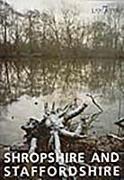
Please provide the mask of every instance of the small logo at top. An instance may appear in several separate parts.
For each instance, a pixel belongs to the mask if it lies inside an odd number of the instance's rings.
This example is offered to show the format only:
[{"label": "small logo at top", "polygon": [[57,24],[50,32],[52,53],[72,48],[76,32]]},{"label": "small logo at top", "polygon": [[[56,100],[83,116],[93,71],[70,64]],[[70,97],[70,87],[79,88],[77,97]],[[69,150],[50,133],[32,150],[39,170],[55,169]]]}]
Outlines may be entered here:
[{"label": "small logo at top", "polygon": [[103,5],[100,7],[93,7],[92,9],[92,13],[95,14],[102,14],[100,13],[105,14],[109,12],[118,12],[118,9],[120,8],[116,7],[111,7],[107,5]]}]

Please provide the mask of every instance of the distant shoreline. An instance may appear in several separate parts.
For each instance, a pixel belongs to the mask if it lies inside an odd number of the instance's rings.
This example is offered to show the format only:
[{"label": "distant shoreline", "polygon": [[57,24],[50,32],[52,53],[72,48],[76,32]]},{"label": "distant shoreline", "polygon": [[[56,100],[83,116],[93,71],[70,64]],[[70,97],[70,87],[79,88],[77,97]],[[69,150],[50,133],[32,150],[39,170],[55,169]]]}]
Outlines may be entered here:
[{"label": "distant shoreline", "polygon": [[3,59],[7,59],[7,58],[11,59],[16,58],[41,58],[45,59],[58,58],[82,58],[82,59],[86,58],[90,59],[94,58],[109,59],[123,59],[124,57],[124,52],[120,52],[115,50],[114,49],[109,51],[108,49],[108,51],[100,50],[97,49],[93,50],[84,49],[81,51],[76,51],[72,49],[68,50],[67,50],[60,52],[54,54],[54,53],[52,54],[48,52],[49,53],[38,53],[40,52],[26,53],[21,52],[19,53],[6,53],[0,54],[0,60]]}]

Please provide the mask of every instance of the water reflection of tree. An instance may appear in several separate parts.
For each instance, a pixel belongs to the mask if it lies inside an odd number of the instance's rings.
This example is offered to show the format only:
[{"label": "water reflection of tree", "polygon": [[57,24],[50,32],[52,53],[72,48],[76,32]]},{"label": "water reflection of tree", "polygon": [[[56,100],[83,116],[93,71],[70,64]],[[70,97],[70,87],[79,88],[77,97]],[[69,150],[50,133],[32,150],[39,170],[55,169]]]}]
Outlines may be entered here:
[{"label": "water reflection of tree", "polygon": [[31,96],[37,96],[50,94],[56,90],[60,88],[63,92],[71,89],[80,87],[80,89],[86,87],[90,91],[96,91],[104,94],[110,97],[110,93],[113,98],[115,95],[115,90],[117,86],[122,90],[124,85],[123,80],[123,66],[122,62],[117,60],[113,61],[109,60],[90,60],[72,59],[64,61],[59,59],[46,60],[36,59],[30,59],[30,62],[28,59],[24,60],[20,59],[12,61],[8,60],[0,62],[0,100],[1,104],[11,103],[12,101],[17,100],[17,98],[24,94]]},{"label": "water reflection of tree", "polygon": [[119,67],[118,70],[119,75],[118,84],[118,88],[124,97],[124,88],[123,90],[124,84],[124,62],[123,61],[119,61],[118,66]]}]

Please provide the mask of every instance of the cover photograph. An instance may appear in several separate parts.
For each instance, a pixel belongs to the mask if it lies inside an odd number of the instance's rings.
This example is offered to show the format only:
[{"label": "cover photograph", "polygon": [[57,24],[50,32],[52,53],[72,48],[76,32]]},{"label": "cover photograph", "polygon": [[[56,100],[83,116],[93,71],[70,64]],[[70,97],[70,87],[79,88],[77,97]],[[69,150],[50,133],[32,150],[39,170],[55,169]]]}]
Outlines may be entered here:
[{"label": "cover photograph", "polygon": [[124,180],[124,2],[121,0],[26,0],[0,0],[0,180]]}]

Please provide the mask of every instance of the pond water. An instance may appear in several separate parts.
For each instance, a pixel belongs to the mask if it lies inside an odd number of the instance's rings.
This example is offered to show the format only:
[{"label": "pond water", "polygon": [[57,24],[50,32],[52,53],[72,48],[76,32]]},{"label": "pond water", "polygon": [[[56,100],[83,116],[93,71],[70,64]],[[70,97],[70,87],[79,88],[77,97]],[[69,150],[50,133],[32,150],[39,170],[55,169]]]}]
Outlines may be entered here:
[{"label": "pond water", "polygon": [[38,119],[42,118],[43,107],[45,102],[48,102],[50,106],[55,100],[56,106],[62,106],[68,102],[72,102],[74,98],[78,98],[81,101],[85,102],[89,104],[88,108],[83,114],[90,114],[99,110],[93,105],[91,101],[85,94],[90,93],[95,97],[96,101],[100,104],[104,111],[94,123],[92,128],[90,132],[92,134],[100,135],[105,134],[111,132],[117,132],[117,127],[113,123],[119,119],[117,118],[124,116],[124,60],[91,59],[63,59],[46,59],[36,59],[26,59],[4,60],[0,60],[0,143],[9,144],[15,142],[20,141],[23,135],[23,131],[19,127],[27,121],[29,117],[34,117]]}]

